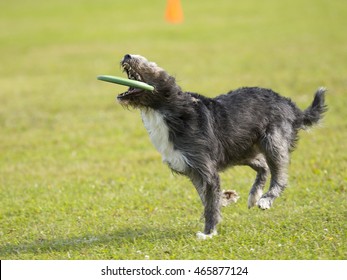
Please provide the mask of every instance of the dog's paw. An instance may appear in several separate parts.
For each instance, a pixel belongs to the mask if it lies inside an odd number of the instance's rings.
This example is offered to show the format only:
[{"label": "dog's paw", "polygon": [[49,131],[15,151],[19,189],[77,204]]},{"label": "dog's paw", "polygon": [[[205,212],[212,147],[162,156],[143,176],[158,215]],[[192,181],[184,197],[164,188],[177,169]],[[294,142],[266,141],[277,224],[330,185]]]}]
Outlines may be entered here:
[{"label": "dog's paw", "polygon": [[250,193],[248,199],[248,207],[249,209],[255,206],[256,206],[258,201],[262,195],[262,190],[258,190],[254,193]]},{"label": "dog's paw", "polygon": [[257,205],[260,209],[265,210],[271,208],[273,200],[272,198],[268,197],[263,197],[258,200]]},{"label": "dog's paw", "polygon": [[196,239],[203,240],[210,239],[214,236],[217,235],[217,231],[216,230],[214,231],[210,234],[205,234],[201,232],[197,232],[196,237],[198,238]]},{"label": "dog's paw", "polygon": [[223,207],[227,206],[232,203],[236,203],[239,198],[239,196],[236,191],[232,190],[227,190],[226,192],[224,189],[221,198],[221,204]]}]

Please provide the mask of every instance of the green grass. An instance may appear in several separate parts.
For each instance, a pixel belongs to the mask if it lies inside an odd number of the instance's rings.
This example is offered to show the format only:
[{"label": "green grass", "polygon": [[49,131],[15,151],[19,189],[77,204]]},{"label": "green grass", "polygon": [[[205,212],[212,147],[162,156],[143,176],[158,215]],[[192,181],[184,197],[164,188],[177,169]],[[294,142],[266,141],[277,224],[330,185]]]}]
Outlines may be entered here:
[{"label": "green grass", "polygon": [[[185,17],[184,25],[170,25],[164,22],[165,1],[81,1],[26,1],[13,0],[0,3],[0,248],[0,259],[155,259],[346,259],[347,124],[347,50],[347,5],[345,0],[237,1],[182,1]],[[200,217],[202,208],[194,188],[186,178],[172,175],[151,144],[137,111],[124,109],[115,102],[115,97],[123,88],[97,81],[96,76],[102,74],[122,75],[117,63],[125,53],[139,53],[158,63],[175,76],[184,89],[213,96],[237,87],[257,85],[270,88],[292,98],[302,108],[307,108],[317,87],[325,86],[330,90],[327,99],[329,110],[322,126],[302,133],[298,148],[293,154],[290,170],[290,186],[269,211],[247,210],[247,195],[255,174],[250,169],[237,167],[221,174],[224,189],[237,189],[241,197],[237,204],[223,209],[223,221],[219,227],[220,235],[203,243],[194,236],[204,226]]]}]

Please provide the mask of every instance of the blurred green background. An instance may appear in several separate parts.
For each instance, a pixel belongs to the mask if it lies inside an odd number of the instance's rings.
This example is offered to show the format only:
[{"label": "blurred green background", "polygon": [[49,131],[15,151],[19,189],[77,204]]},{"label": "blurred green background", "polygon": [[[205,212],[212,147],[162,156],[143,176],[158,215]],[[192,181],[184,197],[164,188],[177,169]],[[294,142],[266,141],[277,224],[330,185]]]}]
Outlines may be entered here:
[{"label": "blurred green background", "polygon": [[[175,25],[164,20],[166,0],[91,1],[11,0],[0,3],[0,259],[276,259],[346,259],[346,208],[347,68],[347,4],[346,0],[232,1],[181,1],[184,14],[184,23]],[[257,209],[247,210],[247,195],[255,175],[249,168],[235,168],[222,174],[223,189],[236,189],[241,196],[237,205],[223,209],[224,220],[219,227],[220,235],[205,244],[196,240],[194,234],[204,226],[199,218],[202,210],[197,194],[188,180],[171,174],[150,142],[137,111],[124,109],[115,102],[115,96],[126,88],[97,81],[96,76],[102,74],[122,76],[119,61],[125,53],[140,54],[157,63],[173,75],[184,90],[195,91],[211,97],[241,86],[256,86],[267,87],[291,98],[303,109],[309,105],[318,86],[327,86],[329,111],[322,125],[308,133],[302,133],[297,150],[293,153],[290,171],[290,186],[270,211],[262,212]]]}]

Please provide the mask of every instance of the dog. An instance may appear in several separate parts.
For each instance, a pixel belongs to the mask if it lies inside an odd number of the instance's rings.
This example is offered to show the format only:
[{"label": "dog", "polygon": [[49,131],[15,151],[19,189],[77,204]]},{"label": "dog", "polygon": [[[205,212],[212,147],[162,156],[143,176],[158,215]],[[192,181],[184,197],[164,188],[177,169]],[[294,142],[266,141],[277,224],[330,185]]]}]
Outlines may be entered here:
[{"label": "dog", "polygon": [[[320,121],[327,110],[325,103],[326,88],[320,88],[316,91],[312,104],[302,112],[289,98],[281,96],[270,89],[255,87],[243,87],[218,96],[214,98],[209,98],[193,92],[184,92],[176,82],[175,78],[156,64],[139,55],[126,54],[120,64],[130,79],[144,82],[154,87],[153,92],[130,87],[127,91],[117,96],[117,100],[126,107],[132,107],[140,110],[143,122],[156,149],[160,152],[163,162],[167,164],[173,172],[185,175],[190,178],[198,193],[204,207],[204,231],[196,233],[199,239],[210,238],[217,234],[217,225],[221,219],[221,206],[237,200],[238,196],[235,191],[221,191],[219,172],[231,166],[242,165],[251,167],[257,174],[248,196],[248,208],[256,206],[263,210],[268,209],[272,206],[275,199],[280,196],[286,187],[288,178],[287,170],[290,159],[290,154],[294,149],[298,140],[298,131],[312,126]],[[269,175],[271,175],[269,190],[263,194],[264,186]]]}]

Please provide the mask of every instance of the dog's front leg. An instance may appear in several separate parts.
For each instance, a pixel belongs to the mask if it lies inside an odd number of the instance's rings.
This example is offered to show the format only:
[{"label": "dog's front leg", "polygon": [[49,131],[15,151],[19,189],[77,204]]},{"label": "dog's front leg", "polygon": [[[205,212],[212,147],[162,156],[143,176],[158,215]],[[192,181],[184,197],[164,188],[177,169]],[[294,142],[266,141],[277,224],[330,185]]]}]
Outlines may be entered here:
[{"label": "dog's front leg", "polygon": [[204,232],[197,232],[197,238],[202,239],[210,238],[217,234],[216,226],[221,219],[221,210],[220,212],[221,204],[221,194],[220,181],[218,173],[214,173],[208,176],[203,176],[196,174],[191,178],[193,183],[197,190],[204,206],[204,213],[205,225]]},{"label": "dog's front leg", "polygon": [[206,185],[206,192],[205,199],[206,199],[204,212],[205,220],[205,225],[204,234],[207,235],[212,236],[217,234],[216,227],[221,219],[221,192],[219,175],[216,173],[210,177]]},{"label": "dog's front leg", "polygon": [[202,203],[205,208],[206,198],[205,200],[206,192],[206,182],[201,175],[197,172],[191,172],[191,174],[189,174],[189,176],[194,186],[198,193]]}]

